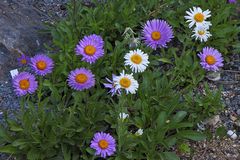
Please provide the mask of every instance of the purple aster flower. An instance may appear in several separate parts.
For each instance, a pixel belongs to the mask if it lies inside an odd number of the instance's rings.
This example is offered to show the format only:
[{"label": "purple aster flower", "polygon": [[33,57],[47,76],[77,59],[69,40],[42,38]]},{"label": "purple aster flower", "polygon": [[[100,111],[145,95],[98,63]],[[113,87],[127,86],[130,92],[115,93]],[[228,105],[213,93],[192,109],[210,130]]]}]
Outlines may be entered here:
[{"label": "purple aster flower", "polygon": [[92,35],[86,36],[82,39],[76,47],[75,52],[76,50],[76,55],[82,55],[82,61],[85,61],[91,64],[91,63],[95,63],[95,61],[104,55],[104,51],[103,46],[104,48],[104,42],[101,36],[93,34]]},{"label": "purple aster flower", "polygon": [[96,132],[92,141],[91,142],[90,148],[91,146],[91,148],[96,150],[95,155],[100,155],[101,157],[106,158],[106,156],[110,156],[113,155],[116,150],[116,144],[115,140],[109,133],[97,132],[97,134]]},{"label": "purple aster flower", "polygon": [[[121,94],[121,90],[120,89],[116,89],[115,85],[116,87],[116,85],[113,80],[111,80],[107,78],[105,79],[110,83],[104,83],[104,85],[106,88],[110,88],[110,91],[107,93],[111,93],[111,96],[114,96],[116,94],[120,95]],[[113,73],[112,75],[112,79],[114,79],[116,77]]]},{"label": "purple aster flower", "polygon": [[47,74],[52,72],[54,65],[54,63],[52,59],[46,55],[42,54],[38,54],[40,55],[37,55],[32,58],[31,59],[31,65],[36,74],[43,76],[47,75]]},{"label": "purple aster flower", "polygon": [[204,47],[202,52],[197,55],[200,57],[201,61],[200,63],[203,68],[209,71],[218,71],[221,66],[222,68],[223,64],[223,59],[221,53],[217,50],[213,48],[209,47]]},{"label": "purple aster flower", "polygon": [[166,47],[166,43],[169,42],[170,42],[173,37],[173,33],[172,28],[166,21],[157,19],[152,19],[154,20],[147,21],[147,22],[144,26],[142,34],[143,34],[143,39],[145,42],[145,44],[155,50],[156,50],[157,47],[161,48]]},{"label": "purple aster flower", "polygon": [[85,68],[78,68],[74,70],[70,72],[70,73],[68,77],[68,85],[72,88],[76,90],[81,91],[85,89],[88,89],[94,86],[95,84],[95,80],[94,76],[91,71]]},{"label": "purple aster flower", "polygon": [[30,60],[30,57],[26,56],[25,54],[20,54],[22,55],[18,58],[18,62],[20,66],[23,66],[29,64]]},{"label": "purple aster flower", "polygon": [[27,72],[22,72],[20,73],[13,78],[13,86],[14,90],[18,97],[19,96],[23,96],[29,93],[30,94],[34,93],[36,90],[38,86],[38,84],[34,76],[34,75],[31,74]]},{"label": "purple aster flower", "polygon": [[229,3],[237,3],[237,1],[235,0],[228,0]]}]

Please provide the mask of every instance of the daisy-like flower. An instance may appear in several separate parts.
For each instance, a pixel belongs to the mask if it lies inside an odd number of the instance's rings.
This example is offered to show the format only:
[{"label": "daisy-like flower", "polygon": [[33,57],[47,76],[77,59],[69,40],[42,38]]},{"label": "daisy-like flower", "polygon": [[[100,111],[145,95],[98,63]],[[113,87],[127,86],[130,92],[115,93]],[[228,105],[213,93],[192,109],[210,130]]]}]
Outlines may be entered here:
[{"label": "daisy-like flower", "polygon": [[134,94],[135,94],[139,86],[138,82],[135,80],[132,74],[125,74],[124,70],[121,74],[120,72],[120,76],[113,77],[115,78],[113,80],[116,84],[116,89],[120,89],[121,88],[125,89],[127,94],[129,93]]},{"label": "daisy-like flower", "polygon": [[119,113],[119,119],[121,119],[123,121],[130,116],[128,115],[130,114],[127,114],[123,112]]},{"label": "daisy-like flower", "polygon": [[17,96],[23,96],[29,93],[30,94],[34,93],[36,90],[38,86],[38,84],[34,76],[34,75],[31,74],[27,72],[22,72],[18,74],[19,75],[14,76],[13,81],[13,87],[15,92]]},{"label": "daisy-like flower", "polygon": [[200,63],[203,68],[209,71],[218,71],[221,66],[222,68],[223,64],[223,59],[221,53],[217,50],[213,48],[209,47],[205,47],[202,52],[197,55],[200,57],[201,61]]},{"label": "daisy-like flower", "polygon": [[197,25],[199,26],[196,26],[193,32],[195,33],[191,36],[194,37],[195,37],[196,41],[198,39],[202,42],[206,42],[208,38],[212,36],[208,30],[207,27],[206,27],[202,25]]},{"label": "daisy-like flower", "polygon": [[166,47],[167,43],[170,42],[173,37],[173,33],[172,28],[166,21],[157,19],[152,19],[154,20],[147,21],[145,25],[144,26],[142,34],[143,34],[143,39],[146,45],[150,47],[155,50],[156,50],[157,47],[161,48]]},{"label": "daisy-like flower", "polygon": [[76,90],[81,91],[85,89],[88,89],[94,86],[95,84],[95,80],[94,76],[91,71],[85,68],[78,68],[74,70],[70,72],[70,73],[68,77],[68,85],[72,88]]},{"label": "daisy-like flower", "polygon": [[138,129],[136,133],[135,134],[135,135],[140,136],[143,134],[143,129],[139,128],[141,129]]},{"label": "daisy-like flower", "polygon": [[24,66],[28,64],[29,64],[30,60],[30,57],[29,57],[24,54],[20,54],[22,55],[18,58],[18,62],[20,66]]},{"label": "daisy-like flower", "polygon": [[[110,83],[104,83],[104,85],[106,88],[110,88],[110,91],[107,93],[111,93],[111,96],[114,96],[116,94],[120,95],[121,94],[121,90],[120,89],[116,89],[116,85],[114,81],[107,78],[105,79]],[[113,73],[112,75],[112,79],[114,79],[116,77]]]},{"label": "daisy-like flower", "polygon": [[210,16],[211,11],[207,10],[205,11],[201,11],[203,10],[199,7],[193,7],[193,9],[190,8],[190,11],[186,11],[187,15],[186,17],[185,15],[185,19],[187,19],[187,22],[190,22],[189,27],[189,28],[193,27],[194,24],[198,25],[211,26],[211,22],[206,21],[206,19],[210,17],[211,15]]},{"label": "daisy-like flower", "polygon": [[110,156],[114,154],[115,151],[116,153],[116,144],[115,140],[109,133],[97,132],[94,136],[90,146],[91,148],[96,150],[95,155],[99,155],[103,158],[107,158],[105,157]]},{"label": "daisy-like flower", "polygon": [[42,54],[39,54],[37,55],[32,58],[31,59],[31,65],[36,74],[41,75],[39,76],[44,76],[52,72],[54,65],[54,63],[52,59],[46,55]]},{"label": "daisy-like flower", "polygon": [[237,0],[228,0],[229,3],[237,3]]},{"label": "daisy-like flower", "polygon": [[82,61],[85,61],[91,64],[91,63],[95,63],[95,61],[104,55],[104,42],[101,36],[93,34],[92,35],[86,36],[82,39],[76,47],[75,52],[76,50],[76,55],[82,55]]},{"label": "daisy-like flower", "polygon": [[133,50],[128,53],[124,56],[125,61],[125,65],[129,65],[131,69],[134,73],[141,72],[145,71],[145,70],[149,63],[148,59],[148,55],[143,52],[139,49],[135,50]]}]

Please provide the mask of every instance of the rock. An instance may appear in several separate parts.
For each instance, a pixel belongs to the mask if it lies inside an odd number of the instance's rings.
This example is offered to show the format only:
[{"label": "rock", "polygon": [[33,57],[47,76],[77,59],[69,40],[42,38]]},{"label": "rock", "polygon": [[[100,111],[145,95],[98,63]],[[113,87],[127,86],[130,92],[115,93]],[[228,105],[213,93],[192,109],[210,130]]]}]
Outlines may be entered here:
[{"label": "rock", "polygon": [[4,1],[0,1],[0,15],[1,13],[0,20],[0,51],[1,55],[0,62],[1,66],[0,81],[6,80],[7,79],[6,75],[13,67],[17,66],[16,60],[18,56],[14,50],[19,49],[25,53],[29,55],[33,55],[37,51],[42,49],[43,44],[46,40],[38,31],[43,28],[43,26],[40,18],[40,14],[31,6],[26,3],[21,2],[16,0],[14,1],[6,0]]},{"label": "rock", "polygon": [[9,71],[14,68],[12,67],[15,66],[15,55],[8,50],[1,42],[0,45],[0,81],[2,81],[6,80],[9,75]]},{"label": "rock", "polygon": [[10,51],[14,49],[18,48],[23,51],[28,52],[37,49],[43,41],[41,36],[38,32],[39,29],[43,29],[43,26],[41,20],[41,15],[30,5],[17,1],[13,1],[7,0],[9,1],[1,1],[0,4],[0,12],[3,16],[0,17],[0,38],[1,36],[0,43],[1,43]]},{"label": "rock", "polygon": [[[1,113],[4,112],[12,113],[12,112],[17,110],[19,105],[19,98],[15,94],[13,90],[11,81],[10,70],[17,68],[17,58],[21,55],[16,52],[18,49],[28,56],[32,56],[38,52],[45,50],[43,46],[44,42],[48,44],[51,40],[50,36],[45,34],[41,34],[39,31],[44,28],[43,22],[50,22],[54,21],[61,16],[65,15],[66,11],[63,6],[69,0],[0,0],[0,109]],[[1,121],[3,115],[0,115],[0,123]],[[0,158],[1,160],[1,153]]]},{"label": "rock", "polygon": [[221,79],[221,75],[220,72],[208,72],[206,76],[209,80],[213,81],[217,81]]},{"label": "rock", "polygon": [[239,108],[236,112],[238,116],[239,115],[240,117],[240,110]]},{"label": "rock", "polygon": [[217,126],[215,125],[221,121],[221,120],[219,115],[215,115],[215,116],[206,120],[205,123],[212,126]]},{"label": "rock", "polygon": [[38,52],[44,51],[43,43],[49,43],[51,39],[48,35],[40,33],[39,31],[44,29],[43,21],[55,21],[58,16],[64,16],[62,12],[66,13],[66,8],[63,12],[61,9],[61,6],[66,4],[67,0],[1,0],[0,3],[0,53],[0,81],[4,81],[7,80],[7,76],[3,73],[9,73],[10,70],[17,66],[16,59],[19,55],[16,54],[15,50],[20,50],[28,56],[32,56]]},{"label": "rock", "polygon": [[230,129],[227,133],[227,135],[231,138],[235,140],[236,138],[237,140],[237,136],[236,133],[231,130]]},{"label": "rock", "polygon": [[240,120],[237,120],[235,123],[236,126],[239,127],[240,127]]},{"label": "rock", "polygon": [[238,118],[232,115],[230,115],[230,118],[234,123],[237,119]]}]

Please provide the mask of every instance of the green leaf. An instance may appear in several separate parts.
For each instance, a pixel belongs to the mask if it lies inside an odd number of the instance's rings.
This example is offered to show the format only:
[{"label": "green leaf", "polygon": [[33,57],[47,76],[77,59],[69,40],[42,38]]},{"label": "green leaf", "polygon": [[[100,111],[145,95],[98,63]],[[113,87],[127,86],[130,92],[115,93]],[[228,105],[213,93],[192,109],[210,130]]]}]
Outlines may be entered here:
[{"label": "green leaf", "polygon": [[200,141],[206,139],[206,136],[203,134],[202,133],[190,130],[183,130],[185,131],[181,131],[178,133],[178,137],[179,136],[183,138],[190,139],[196,141]]},{"label": "green leaf", "polygon": [[0,138],[8,142],[11,142],[12,140],[12,139],[4,129],[4,127],[3,129],[0,125]]},{"label": "green leaf", "polygon": [[32,148],[27,154],[27,159],[30,160],[37,160],[41,159],[41,152],[40,154],[39,150]]},{"label": "green leaf", "polygon": [[86,151],[92,155],[94,155],[95,151],[89,147],[88,148],[87,146]]},{"label": "green leaf", "polygon": [[160,127],[164,126],[166,122],[167,118],[167,116],[166,112],[160,112],[160,113],[157,119],[157,126]]},{"label": "green leaf", "polygon": [[160,59],[156,59],[161,62],[166,63],[172,64],[171,60],[170,60],[166,58],[158,58]]},{"label": "green leaf", "polygon": [[227,135],[227,131],[225,127],[223,126],[222,126],[216,129],[216,135],[220,137],[221,138],[222,138]]},{"label": "green leaf", "polygon": [[0,153],[14,154],[17,153],[17,148],[12,146],[13,145],[4,145],[6,146],[1,146],[0,149]]},{"label": "green leaf", "polygon": [[191,149],[190,150],[189,144],[185,143],[183,143],[179,145],[178,148],[181,153],[190,153]]},{"label": "green leaf", "polygon": [[71,152],[67,147],[66,145],[62,145],[62,150],[64,158],[64,160],[71,160]]},{"label": "green leaf", "polygon": [[176,144],[177,140],[176,137],[170,136],[172,137],[168,137],[168,138],[164,140],[167,146],[170,147]]},{"label": "green leaf", "polygon": [[186,111],[178,111],[173,117],[172,121],[177,123],[180,122],[186,117],[187,113]]},{"label": "green leaf", "polygon": [[23,128],[19,127],[21,126],[13,125],[15,126],[11,126],[10,129],[12,131],[18,132],[23,131]]},{"label": "green leaf", "polygon": [[15,148],[16,147],[26,144],[28,142],[24,139],[17,139],[19,140],[15,140],[12,144]]},{"label": "green leaf", "polygon": [[162,154],[164,158],[164,160],[180,160],[180,159],[175,153],[171,152],[163,152]]}]

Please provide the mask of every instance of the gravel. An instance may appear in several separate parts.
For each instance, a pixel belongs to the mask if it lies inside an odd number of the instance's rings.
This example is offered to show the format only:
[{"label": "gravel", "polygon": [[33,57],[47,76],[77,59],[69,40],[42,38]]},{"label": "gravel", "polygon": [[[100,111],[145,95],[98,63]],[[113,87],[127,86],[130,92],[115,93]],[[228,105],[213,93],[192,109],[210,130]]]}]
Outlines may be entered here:
[{"label": "gravel", "polygon": [[[211,84],[213,88],[218,88],[222,87],[222,95],[223,101],[226,107],[224,111],[220,113],[221,125],[225,126],[229,130],[237,131],[236,132],[239,138],[240,134],[240,128],[239,124],[240,120],[240,54],[235,54],[229,57],[230,61],[225,64],[221,74],[221,79],[215,82],[209,81],[210,86]],[[240,160],[240,143],[239,139],[235,140],[229,139],[220,139],[216,138],[209,141],[191,143],[191,147],[194,152],[190,155],[182,155],[182,159],[201,160]],[[35,8],[37,12],[42,15],[42,22],[48,22],[52,23],[61,18],[66,16],[66,4],[67,0],[26,0],[22,3],[30,4]],[[5,81],[0,81],[0,121],[3,116],[3,112],[7,112],[11,113],[17,110],[19,105],[19,98],[13,93],[13,89],[11,85],[11,78],[9,73],[9,78]],[[8,158],[0,153],[0,159],[5,160]],[[23,0],[10,0],[18,2]]]},{"label": "gravel", "polygon": [[238,140],[233,140],[229,138],[220,139],[215,137],[216,138],[210,139],[212,140],[203,141],[192,143],[190,143],[191,149],[191,153],[189,154],[180,154],[181,160],[240,160],[240,141]]}]

